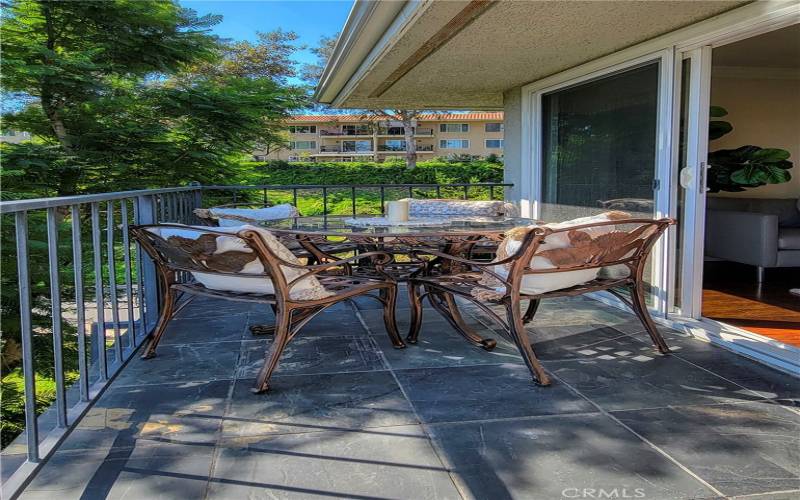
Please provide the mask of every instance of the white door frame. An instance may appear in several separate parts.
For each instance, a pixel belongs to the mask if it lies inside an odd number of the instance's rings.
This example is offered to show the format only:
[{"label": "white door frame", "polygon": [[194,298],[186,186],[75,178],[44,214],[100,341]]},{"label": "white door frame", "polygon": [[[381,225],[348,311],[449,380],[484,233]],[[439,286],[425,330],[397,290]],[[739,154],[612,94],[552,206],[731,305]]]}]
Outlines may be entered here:
[{"label": "white door frame", "polygon": [[[654,62],[659,62],[658,101],[656,128],[656,149],[654,178],[657,186],[654,190],[654,215],[659,218],[670,216],[670,176],[672,168],[672,129],[674,53],[671,48],[645,54],[634,58],[573,77],[548,79],[523,87],[523,147],[529,154],[522,154],[522,213],[532,218],[539,218],[541,210],[542,187],[541,183],[543,162],[542,155],[542,95],[623,72]],[[652,282],[654,303],[650,308],[659,315],[666,315],[669,285],[668,265],[655,266]],[[672,238],[667,236],[653,248],[652,262],[665,262]],[[523,190],[527,184],[529,191]]]}]

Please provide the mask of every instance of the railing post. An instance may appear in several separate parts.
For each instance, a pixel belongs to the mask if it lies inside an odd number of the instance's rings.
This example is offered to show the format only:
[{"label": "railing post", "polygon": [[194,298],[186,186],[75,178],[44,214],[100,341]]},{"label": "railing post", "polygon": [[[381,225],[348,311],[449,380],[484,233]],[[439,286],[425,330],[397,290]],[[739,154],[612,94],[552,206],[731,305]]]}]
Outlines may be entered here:
[{"label": "railing post", "polygon": [[[143,332],[146,336],[154,326],[157,320],[159,311],[158,288],[158,283],[154,263],[148,258],[142,258],[140,272],[142,276],[142,281],[144,288],[144,296],[139,299],[144,301],[145,309],[145,314],[142,320]],[[137,209],[137,217],[136,224],[139,225],[156,223],[156,215],[155,200],[152,196],[146,195],[136,197]]]}]

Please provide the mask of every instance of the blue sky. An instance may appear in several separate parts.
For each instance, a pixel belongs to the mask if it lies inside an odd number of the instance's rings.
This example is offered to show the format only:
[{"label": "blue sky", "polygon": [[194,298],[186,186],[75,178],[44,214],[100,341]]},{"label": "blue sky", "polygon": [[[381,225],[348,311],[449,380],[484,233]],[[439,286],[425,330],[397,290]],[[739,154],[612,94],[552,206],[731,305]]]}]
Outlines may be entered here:
[{"label": "blue sky", "polygon": [[[299,35],[298,44],[315,45],[321,36],[330,36],[341,30],[352,5],[352,0],[308,1],[295,0],[273,1],[254,0],[250,1],[232,0],[181,0],[181,5],[194,10],[200,15],[211,13],[223,15],[223,21],[215,27],[214,32],[221,37],[239,40],[255,40],[257,31],[269,31],[280,28],[286,31],[294,31]],[[314,56],[307,51],[300,51],[295,55],[298,62],[314,62]]]}]

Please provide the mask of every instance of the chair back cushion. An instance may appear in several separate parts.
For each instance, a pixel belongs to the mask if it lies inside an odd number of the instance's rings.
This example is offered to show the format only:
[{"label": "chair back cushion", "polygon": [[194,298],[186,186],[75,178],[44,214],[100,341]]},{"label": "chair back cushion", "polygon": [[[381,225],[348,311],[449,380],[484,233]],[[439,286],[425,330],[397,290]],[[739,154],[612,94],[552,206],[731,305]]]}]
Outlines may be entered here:
[{"label": "chair back cushion", "polygon": [[[595,223],[627,219],[631,217],[625,212],[613,211],[563,222],[529,226],[510,231],[498,249],[497,259],[500,260],[519,252],[525,233],[533,228],[542,227],[560,231],[547,235],[544,240],[538,247],[529,265],[532,270],[539,270],[560,268],[566,270],[559,272],[524,275],[521,281],[521,293],[535,295],[579,285],[597,278],[601,271],[608,277],[622,278],[628,275],[628,268],[624,265],[607,266],[608,269],[599,267],[569,271],[569,267],[580,267],[587,264],[595,247],[615,231],[616,225],[605,225],[570,231],[564,230],[572,227]],[[508,269],[505,265],[494,266],[494,272],[507,277]],[[631,255],[636,250],[630,250]]]},{"label": "chair back cushion", "polygon": [[435,216],[458,215],[493,217],[506,215],[510,216],[514,215],[515,205],[499,200],[485,201],[468,201],[444,199],[421,199],[407,198],[409,205],[409,215],[414,216]]},{"label": "chair back cushion", "polygon": [[[300,265],[301,261],[267,229],[249,225],[210,229],[201,226],[166,225],[147,227],[148,231],[159,238],[153,241],[157,249],[171,264],[189,270],[194,278],[205,287],[212,290],[269,295],[276,293],[270,276],[275,272],[281,272],[287,283],[308,273],[304,270],[281,265],[279,270],[265,270],[254,249],[243,239],[237,236],[240,231],[251,230],[259,234],[266,246],[281,260]],[[331,295],[314,275],[308,275],[290,288],[289,297],[295,300],[317,300]],[[231,234],[226,236],[218,233]]]},{"label": "chair back cushion", "polygon": [[256,209],[238,208],[212,208],[208,210],[211,217],[217,220],[220,227],[237,227],[247,222],[252,223],[260,221],[281,219],[295,217],[299,215],[297,208],[290,204],[280,204],[275,206]]}]

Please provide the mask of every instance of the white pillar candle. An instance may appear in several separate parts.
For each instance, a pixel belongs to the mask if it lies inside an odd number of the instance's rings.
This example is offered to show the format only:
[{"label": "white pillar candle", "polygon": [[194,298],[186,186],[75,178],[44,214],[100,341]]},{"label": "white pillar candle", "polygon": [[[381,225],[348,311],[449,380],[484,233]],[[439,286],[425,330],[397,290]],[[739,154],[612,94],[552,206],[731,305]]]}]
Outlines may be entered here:
[{"label": "white pillar candle", "polygon": [[409,201],[401,200],[399,201],[389,201],[386,205],[386,215],[388,220],[392,222],[404,222],[409,220]]}]

